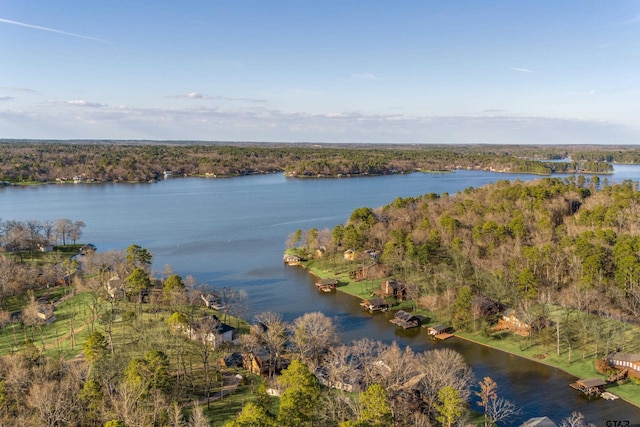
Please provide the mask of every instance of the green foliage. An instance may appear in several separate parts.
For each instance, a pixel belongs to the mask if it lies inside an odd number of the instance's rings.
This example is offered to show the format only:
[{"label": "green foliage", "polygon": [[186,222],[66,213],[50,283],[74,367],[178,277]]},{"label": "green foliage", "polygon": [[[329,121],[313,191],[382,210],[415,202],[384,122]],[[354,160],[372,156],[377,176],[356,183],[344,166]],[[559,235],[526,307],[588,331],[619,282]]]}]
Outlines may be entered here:
[{"label": "green foliage", "polygon": [[125,379],[128,384],[135,388],[154,389],[165,391],[169,390],[173,384],[173,379],[169,372],[169,360],[165,353],[161,351],[148,351],[143,358],[135,358],[131,359],[125,370]]},{"label": "green foliage", "polygon": [[[611,172],[612,166],[599,159],[612,159],[619,162],[638,162],[640,155],[636,149],[627,147],[600,147],[596,150],[579,149],[575,146],[559,147],[553,150],[532,146],[508,146],[497,148],[482,146],[445,145],[428,147],[403,146],[393,150],[332,144],[320,148],[289,144],[282,146],[272,144],[268,147],[245,145],[226,146],[215,144],[163,144],[149,145],[97,143],[88,144],[31,142],[25,143],[4,143],[0,145],[0,180],[20,183],[35,182],[50,182],[61,176],[85,175],[89,180],[117,182],[121,181],[144,182],[162,178],[164,170],[171,169],[175,176],[214,174],[218,176],[233,176],[286,171],[287,176],[301,177],[377,175],[421,171],[449,171],[454,166],[464,168],[479,168],[539,174],[589,172],[601,173]],[[543,162],[550,159],[558,160],[571,155],[572,162]]]},{"label": "green foliage", "polygon": [[262,407],[249,401],[247,404],[245,404],[235,420],[225,424],[225,427],[269,427],[278,425],[273,417]]},{"label": "green foliage", "polygon": [[141,301],[143,292],[151,287],[151,281],[147,272],[141,268],[135,268],[131,274],[126,278],[126,283],[128,284],[127,291],[128,295],[138,295]]},{"label": "green foliage", "polygon": [[392,419],[393,417],[391,408],[386,398],[386,393],[384,388],[379,384],[373,384],[360,394],[361,414],[358,421],[370,427],[384,427],[392,425]]},{"label": "green foliage", "polygon": [[175,329],[183,327],[188,325],[188,320],[186,316],[182,313],[178,312],[174,312],[167,320],[167,324],[171,329]]},{"label": "green foliage", "polygon": [[163,298],[166,304],[170,304],[180,295],[185,292],[185,285],[182,279],[179,275],[175,274],[171,275],[165,280],[163,288]]},{"label": "green foliage", "polygon": [[472,320],[472,315],[471,306],[473,298],[473,292],[470,286],[463,286],[458,291],[455,299],[454,306],[453,326],[457,329],[462,330],[467,330],[470,328]]},{"label": "green foliage", "polygon": [[279,425],[286,426],[303,426],[310,425],[315,418],[319,407],[320,386],[317,379],[309,370],[305,364],[296,359],[292,361],[288,368],[284,370],[278,380],[285,389],[280,399],[280,404],[277,419]]},{"label": "green foliage", "polygon": [[97,331],[91,333],[85,341],[83,346],[83,350],[85,357],[89,362],[93,362],[99,359],[106,354],[107,348],[108,343],[106,337],[101,333]]},{"label": "green foliage", "polygon": [[127,248],[126,253],[127,260],[132,268],[140,268],[144,269],[151,265],[152,255],[147,249],[143,248],[138,245],[132,244]]},{"label": "green foliage", "polygon": [[107,421],[104,425],[104,427],[127,427],[127,426],[123,421],[117,420],[109,420],[111,421]]},{"label": "green foliage", "polygon": [[438,403],[434,405],[439,415],[435,418],[443,424],[450,427],[452,425],[460,418],[464,411],[465,403],[463,399],[461,398],[458,390],[450,386],[446,386],[438,391]]}]

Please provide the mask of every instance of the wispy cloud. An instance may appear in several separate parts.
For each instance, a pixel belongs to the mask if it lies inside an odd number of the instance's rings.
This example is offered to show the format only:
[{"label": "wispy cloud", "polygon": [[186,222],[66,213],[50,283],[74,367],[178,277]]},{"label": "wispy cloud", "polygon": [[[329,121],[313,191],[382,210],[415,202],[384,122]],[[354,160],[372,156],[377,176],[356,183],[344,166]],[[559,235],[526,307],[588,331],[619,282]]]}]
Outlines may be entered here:
[{"label": "wispy cloud", "polygon": [[234,109],[197,105],[186,108],[140,108],[128,106],[105,106],[101,108],[79,108],[89,106],[82,101],[74,111],[51,104],[36,111],[0,108],[0,127],[5,135],[24,138],[60,138],[167,139],[202,139],[205,134],[216,140],[273,141],[377,142],[396,143],[533,143],[574,144],[601,143],[606,140],[628,143],[639,140],[640,131],[634,127],[608,121],[508,115],[499,113],[474,116],[415,116],[400,114],[371,114],[352,112],[311,113],[262,108],[240,108]]},{"label": "wispy cloud", "polygon": [[533,71],[526,68],[516,67],[510,67],[511,70],[526,73],[533,73]]},{"label": "wispy cloud", "polygon": [[20,87],[6,86],[2,86],[4,87],[0,87],[0,90],[12,91],[17,92],[36,92],[32,89],[24,88]]},{"label": "wispy cloud", "polygon": [[13,97],[7,96],[0,96],[0,101],[3,101],[15,99]]},{"label": "wispy cloud", "polygon": [[84,107],[89,107],[94,108],[101,107],[105,107],[108,105],[106,104],[97,102],[93,102],[84,100],[70,100],[65,103],[68,105]]},{"label": "wispy cloud", "polygon": [[165,96],[166,98],[179,99],[209,100],[228,101],[240,102],[257,103],[263,103],[267,101],[263,99],[248,98],[240,97],[229,97],[192,92],[187,94],[169,95]]},{"label": "wispy cloud", "polygon": [[353,79],[360,80],[367,80],[369,81],[373,80],[377,80],[377,76],[375,74],[367,72],[368,73],[356,73],[351,75],[352,80]]},{"label": "wispy cloud", "polygon": [[69,32],[64,31],[47,27],[39,26],[21,22],[11,20],[3,18],[0,18],[0,23],[3,23],[20,26],[33,29],[50,32],[63,35],[84,39],[97,41],[102,42],[109,42],[105,40],[88,36]]}]

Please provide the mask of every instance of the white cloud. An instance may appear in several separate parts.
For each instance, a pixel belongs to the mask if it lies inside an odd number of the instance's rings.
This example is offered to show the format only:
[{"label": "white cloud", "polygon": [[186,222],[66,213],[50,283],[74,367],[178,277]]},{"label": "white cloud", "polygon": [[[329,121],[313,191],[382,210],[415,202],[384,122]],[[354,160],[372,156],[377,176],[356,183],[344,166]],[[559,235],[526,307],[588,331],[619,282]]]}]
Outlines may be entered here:
[{"label": "white cloud", "polygon": [[68,105],[84,107],[105,107],[108,105],[106,104],[97,102],[93,102],[82,100],[69,100],[71,101],[66,101],[67,106]]},{"label": "white cloud", "polygon": [[228,97],[216,95],[211,95],[193,92],[187,94],[169,95],[165,96],[165,98],[180,99],[208,100],[229,101],[236,102],[259,103],[263,103],[268,101],[261,99],[239,97]]},{"label": "white cloud", "polygon": [[516,71],[526,73],[532,73],[534,72],[530,70],[525,68],[516,67],[512,67],[509,69]]},{"label": "white cloud", "polygon": [[60,34],[73,37],[91,40],[103,42],[108,42],[108,41],[101,39],[83,35],[64,31],[46,27],[29,24],[11,20],[8,19],[0,18],[0,22],[13,25],[49,32]]},{"label": "white cloud", "polygon": [[365,114],[357,112],[335,112],[320,114],[259,108],[245,109],[233,109],[203,106],[186,108],[140,108],[125,106],[94,108],[62,109],[53,104],[37,110],[23,111],[0,109],[0,138],[38,138],[61,139],[79,138],[96,139],[206,140],[225,141],[275,141],[405,143],[483,143],[506,144],[631,144],[640,140],[640,131],[620,124],[600,121],[524,116],[510,116],[498,111],[479,116],[411,116],[399,114]]},{"label": "white cloud", "polygon": [[0,101],[2,101],[11,100],[15,98],[8,96],[4,96],[0,95]]}]

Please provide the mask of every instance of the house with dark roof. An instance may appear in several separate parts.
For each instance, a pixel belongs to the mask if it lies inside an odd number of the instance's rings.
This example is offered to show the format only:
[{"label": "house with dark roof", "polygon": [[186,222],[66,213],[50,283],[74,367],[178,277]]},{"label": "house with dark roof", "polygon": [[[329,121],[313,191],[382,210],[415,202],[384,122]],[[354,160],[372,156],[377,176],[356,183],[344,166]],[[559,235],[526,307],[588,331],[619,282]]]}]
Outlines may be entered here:
[{"label": "house with dark roof", "polygon": [[392,297],[398,300],[402,301],[406,299],[406,288],[405,284],[394,279],[390,279],[382,282],[380,292],[380,296],[385,297]]},{"label": "house with dark roof", "polygon": [[600,396],[599,395],[606,390],[605,389],[607,382],[599,378],[589,378],[587,379],[579,379],[574,383],[570,384],[571,387],[589,396],[594,395]]},{"label": "house with dark roof", "polygon": [[371,312],[380,311],[387,311],[390,305],[382,298],[374,298],[363,300],[360,304],[362,307]]},{"label": "house with dark roof", "polygon": [[335,291],[339,283],[337,279],[333,278],[321,278],[323,279],[318,279],[315,283],[315,285],[318,289],[319,290],[323,292],[330,292]]},{"label": "house with dark roof", "polygon": [[606,357],[606,360],[609,365],[610,366],[619,370],[627,370],[627,376],[635,378],[640,378],[640,353],[625,353],[617,351],[610,354]]},{"label": "house with dark roof", "polygon": [[399,311],[395,313],[394,318],[389,321],[405,329],[413,328],[420,326],[420,318],[407,312],[403,310],[399,310]]}]

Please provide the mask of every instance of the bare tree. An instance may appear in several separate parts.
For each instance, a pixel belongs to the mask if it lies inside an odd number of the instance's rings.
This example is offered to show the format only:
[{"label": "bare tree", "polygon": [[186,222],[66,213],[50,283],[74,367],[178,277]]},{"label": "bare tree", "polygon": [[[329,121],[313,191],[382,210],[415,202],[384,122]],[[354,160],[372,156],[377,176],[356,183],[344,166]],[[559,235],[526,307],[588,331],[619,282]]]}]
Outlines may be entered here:
[{"label": "bare tree", "polygon": [[187,424],[190,427],[209,427],[209,421],[200,407],[194,404],[194,408]]},{"label": "bare tree", "polygon": [[55,221],[54,230],[59,241],[61,240],[63,245],[67,245],[67,237],[69,237],[69,234],[73,227],[73,222],[69,219],[59,219]]},{"label": "bare tree", "polygon": [[294,343],[298,352],[304,361],[309,365],[311,370],[317,366],[321,355],[326,352],[328,348],[337,342],[337,338],[335,326],[332,320],[320,312],[311,312],[303,315],[295,319],[292,324],[293,338]]},{"label": "bare tree", "polygon": [[425,374],[419,383],[424,402],[430,412],[435,409],[434,404],[438,403],[438,392],[444,387],[448,386],[453,388],[459,392],[459,397],[468,402],[471,392],[471,385],[474,378],[472,370],[466,363],[461,355],[454,350],[446,348],[427,351],[422,354],[419,361],[417,362],[421,372]]},{"label": "bare tree", "polygon": [[74,402],[78,389],[72,387],[68,378],[64,378],[60,381],[33,382],[27,397],[27,404],[36,411],[42,424],[48,426],[69,425],[76,416],[77,407],[74,407]]},{"label": "bare tree", "polygon": [[503,398],[499,397],[498,398],[490,399],[486,408],[486,413],[488,417],[491,421],[491,424],[485,424],[488,426],[493,425],[501,421],[503,421],[519,413],[519,410],[514,403]]},{"label": "bare tree", "polygon": [[263,325],[264,327],[259,336],[262,342],[266,347],[269,354],[269,376],[272,377],[280,363],[280,356],[287,341],[286,327],[282,320],[282,316],[280,314],[271,312],[264,312],[255,316],[255,321]]},{"label": "bare tree", "polygon": [[595,425],[590,423],[586,423],[585,419],[583,414],[579,412],[573,412],[570,416],[562,420],[560,427],[596,427]]}]

